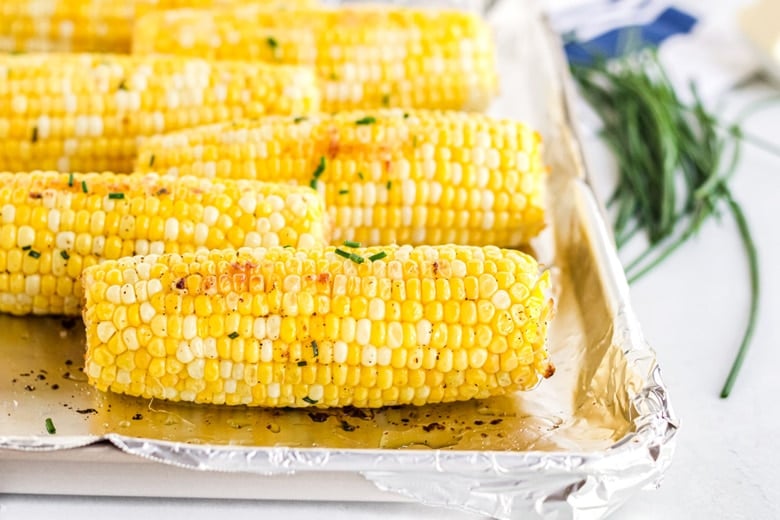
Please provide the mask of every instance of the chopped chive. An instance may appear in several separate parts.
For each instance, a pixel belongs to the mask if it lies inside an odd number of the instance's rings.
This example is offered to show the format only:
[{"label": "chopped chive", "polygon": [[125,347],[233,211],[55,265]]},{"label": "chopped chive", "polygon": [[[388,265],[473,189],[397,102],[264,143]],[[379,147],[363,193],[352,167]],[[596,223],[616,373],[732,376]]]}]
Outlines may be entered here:
[{"label": "chopped chive", "polygon": [[338,191],[339,195],[344,195],[349,193],[349,190],[347,189],[343,189]]},{"label": "chopped chive", "polygon": [[414,135],[416,136],[413,136],[413,141],[412,143],[414,148],[416,148],[418,145],[418,136]]},{"label": "chopped chive", "polygon": [[68,252],[64,250],[63,249],[60,253],[60,256],[65,260],[69,260],[70,256]]},{"label": "chopped chive", "polygon": [[239,337],[240,336],[238,332],[234,331],[235,332],[232,332],[227,336],[231,339],[235,339]]},{"label": "chopped chive", "polygon": [[124,90],[124,91],[128,90],[128,88],[126,84],[126,81],[123,79],[120,83],[118,87],[119,90]]},{"label": "chopped chive", "polygon": [[311,344],[312,352],[313,357],[318,357],[319,352],[318,347],[316,340],[312,340]]},{"label": "chopped chive", "polygon": [[30,245],[26,245],[28,246],[23,246],[22,249],[24,251],[28,251],[32,249],[32,246]]},{"label": "chopped chive", "polygon": [[83,193],[87,193],[88,191],[88,189],[86,181],[82,181],[81,184],[82,191]]},{"label": "chopped chive", "polygon": [[320,160],[316,168],[313,173],[313,176],[315,179],[319,177],[324,173],[326,166],[326,160],[324,156],[321,156]]},{"label": "chopped chive", "polygon": [[303,360],[297,362],[297,366],[300,367],[307,366],[307,361]]},{"label": "chopped chive", "polygon": [[38,140],[38,128],[36,125],[33,129],[32,133],[32,137],[31,139],[33,143],[36,143]]},{"label": "chopped chive", "polygon": [[120,200],[118,199],[123,199],[125,198],[125,194],[120,192],[117,192],[113,193],[109,193],[108,196],[109,199]]},{"label": "chopped chive", "polygon": [[71,187],[73,186],[74,182],[74,174],[72,173],[69,174],[68,182],[68,186]]},{"label": "chopped chive", "polygon": [[278,49],[279,45],[278,41],[273,37],[268,37],[266,41],[268,45],[274,53],[275,55],[275,51]]},{"label": "chopped chive", "polygon": [[365,260],[362,256],[352,253],[349,255],[349,259],[358,264],[362,264]]},{"label": "chopped chive", "polygon": [[293,120],[294,123],[297,124],[301,122],[306,121],[308,118],[304,116],[297,116],[299,117],[295,117]]},{"label": "chopped chive", "polygon": [[150,157],[149,161],[149,165],[151,168],[154,164],[155,160],[155,154],[152,154]]},{"label": "chopped chive", "polygon": [[382,259],[386,257],[387,257],[387,253],[383,251],[374,254],[368,257],[369,261],[374,261]]},{"label": "chopped chive", "polygon": [[30,251],[29,249],[28,255],[33,258],[36,259],[40,258],[41,254],[40,252],[36,251],[31,249]]},{"label": "chopped chive", "polygon": [[288,244],[288,245],[283,246],[283,248],[288,248],[292,249],[293,247],[293,246]]},{"label": "chopped chive", "polygon": [[363,172],[359,171],[358,170],[357,176],[358,174],[359,179],[363,180],[364,179],[364,175]]},{"label": "chopped chive", "polygon": [[167,189],[165,188],[161,188],[156,192],[156,196],[159,196],[164,195],[169,193]]},{"label": "chopped chive", "polygon": [[47,417],[45,420],[45,424],[46,430],[49,434],[55,434],[56,432],[56,428],[51,418]]},{"label": "chopped chive", "polygon": [[376,123],[376,118],[372,116],[366,116],[362,118],[355,121],[355,124],[360,125],[368,125]]},{"label": "chopped chive", "polygon": [[403,115],[403,118],[406,119],[408,118],[410,114],[407,112],[406,111]]},{"label": "chopped chive", "polygon": [[315,179],[312,179],[309,184],[312,189],[317,190],[318,186],[318,181],[315,177]]},{"label": "chopped chive", "polygon": [[383,94],[381,101],[383,106],[387,108],[390,104],[390,95],[388,94]]},{"label": "chopped chive", "polygon": [[386,189],[389,190],[392,188],[392,181],[387,181],[386,185]]},{"label": "chopped chive", "polygon": [[309,404],[315,404],[319,401],[310,398],[310,397],[307,396],[303,398],[303,402],[304,401]]},{"label": "chopped chive", "polygon": [[361,247],[362,244],[359,242],[349,240],[345,240],[343,243],[344,246],[352,248],[357,248]]},{"label": "chopped chive", "polygon": [[338,248],[336,248],[334,252],[338,255],[344,258],[349,259],[350,259],[351,253],[350,253]]},{"label": "chopped chive", "polygon": [[331,72],[329,75],[329,79],[332,80],[338,80],[338,77],[336,73],[335,72]]}]

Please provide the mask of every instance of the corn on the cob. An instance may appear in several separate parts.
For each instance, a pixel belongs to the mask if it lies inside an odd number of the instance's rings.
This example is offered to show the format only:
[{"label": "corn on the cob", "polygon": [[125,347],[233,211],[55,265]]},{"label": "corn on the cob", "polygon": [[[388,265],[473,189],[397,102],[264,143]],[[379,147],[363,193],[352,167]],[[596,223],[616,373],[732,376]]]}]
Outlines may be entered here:
[{"label": "corn on the cob", "polygon": [[546,170],[542,162],[539,134],[518,122],[494,119],[479,114],[383,109],[375,111],[312,116],[307,118],[275,117],[193,129],[149,139],[142,145],[136,168],[143,172],[154,157],[154,168],[162,173],[214,177],[293,181],[322,188],[334,227],[334,240],[352,239],[370,245],[397,243],[426,244],[455,243],[477,245],[519,246],[530,241],[544,226],[544,189]]},{"label": "corn on the cob", "polygon": [[484,110],[497,92],[497,75],[492,37],[488,26],[476,16],[458,11],[414,9],[383,6],[358,6],[335,9],[319,8],[277,11],[254,7],[224,10],[179,10],[151,13],[137,22],[133,38],[133,52],[142,54],[154,52],[229,59],[246,59],[316,66],[323,85],[323,110],[328,112],[358,108],[403,107],[474,110]]},{"label": "corn on the cob", "polygon": [[[164,9],[188,7],[202,8],[223,7],[240,4],[242,0],[2,0],[0,7],[0,52],[58,51],[63,52],[130,52],[133,23],[136,18],[150,12]],[[288,0],[251,0],[252,3],[271,6],[287,5]],[[308,0],[297,0],[294,5],[312,5]]]},{"label": "corn on the cob", "polygon": [[552,307],[547,293],[548,277],[532,258],[518,251],[450,245],[445,246],[314,249],[306,251],[278,248],[227,250],[198,254],[137,256],[103,263],[85,270],[86,372],[91,383],[101,389],[139,396],[205,403],[266,406],[371,407],[411,403],[417,405],[485,397],[531,387],[554,371],[545,348],[546,326]]},{"label": "corn on the cob", "polygon": [[226,247],[287,245],[306,248],[325,246],[327,228],[321,199],[311,189],[251,181],[215,181],[191,177],[171,178],[152,174],[117,175],[109,173],[69,174],[54,172],[0,173],[0,311],[16,314],[80,314],[82,294],[80,276],[82,269],[103,260],[136,254],[179,253]]},{"label": "corn on the cob", "polygon": [[299,114],[318,109],[319,94],[313,72],[301,67],[282,67],[262,63],[210,62],[192,58],[87,54],[26,54],[0,56],[0,171],[29,171],[34,169],[68,171],[104,171],[127,172],[131,170],[139,138],[163,132],[240,117],[254,117],[268,113]]}]

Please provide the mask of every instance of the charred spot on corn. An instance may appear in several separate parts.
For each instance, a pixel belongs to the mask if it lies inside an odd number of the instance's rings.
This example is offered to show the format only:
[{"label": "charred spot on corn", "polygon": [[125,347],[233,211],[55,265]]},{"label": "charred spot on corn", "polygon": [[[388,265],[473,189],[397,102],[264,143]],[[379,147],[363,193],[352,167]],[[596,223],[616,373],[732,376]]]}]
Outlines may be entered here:
[{"label": "charred spot on corn", "polygon": [[156,157],[155,154],[151,154],[149,160],[149,164],[148,162],[149,167],[153,167],[155,162]]},{"label": "charred spot on corn", "polygon": [[316,340],[312,340],[310,346],[312,350],[312,356],[314,357],[318,357],[319,355],[319,349]]},{"label": "charred spot on corn", "polygon": [[127,91],[128,89],[125,79],[122,79],[119,84],[117,88],[122,91]]},{"label": "charred spot on corn", "polygon": [[32,130],[32,135],[31,139],[32,143],[36,143],[38,140],[38,132],[39,134],[38,128],[36,125]]}]

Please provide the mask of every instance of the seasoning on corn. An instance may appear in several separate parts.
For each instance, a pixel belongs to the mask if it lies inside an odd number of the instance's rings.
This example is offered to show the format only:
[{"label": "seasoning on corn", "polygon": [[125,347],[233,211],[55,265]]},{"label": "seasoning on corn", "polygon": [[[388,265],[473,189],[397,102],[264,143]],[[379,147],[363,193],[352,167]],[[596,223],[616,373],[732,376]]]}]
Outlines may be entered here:
[{"label": "seasoning on corn", "polygon": [[323,190],[334,227],[334,244],[347,239],[370,245],[394,243],[427,244],[453,243],[513,247],[526,243],[544,228],[544,187],[547,171],[542,162],[540,135],[519,122],[491,118],[480,114],[384,109],[371,111],[372,125],[355,124],[367,116],[363,111],[311,116],[302,122],[289,117],[274,117],[192,129],[149,139],[141,146],[136,168],[143,172],[154,157],[154,169],[165,174],[292,181]]},{"label": "seasoning on corn", "polygon": [[[327,242],[327,229],[322,199],[307,188],[253,181],[218,181],[188,177],[172,178],[149,174],[118,175],[109,173],[71,175],[54,172],[0,173],[0,311],[15,314],[55,314],[78,315],[81,310],[82,293],[80,276],[83,269],[100,261],[136,254],[180,253],[225,247],[289,245],[303,248],[324,246]],[[110,196],[117,193],[123,194],[121,198]],[[87,193],[81,188],[88,185]]]},{"label": "seasoning on corn", "polygon": [[[236,5],[243,0],[7,0],[0,3],[0,24],[3,36],[0,40],[0,52],[38,52],[42,51],[77,52],[130,52],[133,23],[136,18],[149,12],[165,9],[188,7],[206,8]],[[270,6],[287,6],[290,0],[251,0],[252,3]],[[296,0],[293,4],[303,6],[313,4],[309,0]]]},{"label": "seasoning on corn", "polygon": [[24,54],[0,55],[0,171],[58,170],[63,171],[131,171],[139,138],[163,132],[242,117],[254,117],[269,113],[292,114],[309,112],[318,109],[319,93],[313,72],[302,67],[207,61],[191,58],[155,56],[142,57],[102,54]]},{"label": "seasoning on corn", "polygon": [[281,11],[250,7],[221,10],[178,10],[152,13],[136,22],[133,40],[133,52],[138,54],[163,53],[226,59],[240,59],[315,66],[323,86],[323,111],[330,112],[352,109],[395,106],[445,109],[484,110],[497,93],[498,83],[493,39],[489,28],[477,15],[453,10],[416,9],[376,5],[343,7],[334,9],[322,7]]},{"label": "seasoning on corn", "polygon": [[96,388],[138,396],[204,403],[263,406],[374,407],[409,403],[418,405],[486,397],[531,388],[554,372],[545,348],[546,326],[551,313],[547,273],[540,273],[537,261],[519,251],[449,245],[445,246],[388,246],[357,250],[363,256],[375,257],[382,251],[388,256],[358,265],[337,255],[334,248],[300,251],[282,248],[247,248],[200,253],[138,256],[105,262],[85,270],[86,374]]}]

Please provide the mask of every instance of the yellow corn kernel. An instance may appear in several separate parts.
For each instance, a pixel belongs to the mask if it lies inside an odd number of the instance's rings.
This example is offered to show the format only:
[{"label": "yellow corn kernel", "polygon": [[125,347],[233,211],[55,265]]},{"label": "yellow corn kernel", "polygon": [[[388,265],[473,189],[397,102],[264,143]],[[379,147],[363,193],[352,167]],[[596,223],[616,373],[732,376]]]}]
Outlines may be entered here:
[{"label": "yellow corn kernel", "polygon": [[[553,371],[545,349],[546,321],[551,303],[544,295],[548,280],[531,258],[519,252],[496,247],[444,246],[350,248],[354,257],[344,258],[335,247],[297,251],[290,248],[248,248],[124,258],[93,265],[85,270],[86,304],[83,316],[87,330],[87,373],[91,383],[104,390],[176,400],[235,405],[274,406],[380,406],[442,402],[488,396],[530,388]],[[435,287],[436,298],[450,290],[439,286],[471,276],[484,296],[479,306],[494,305],[487,322],[478,321],[476,304],[472,323],[447,323],[447,306],[437,299],[424,304],[420,293],[416,299],[395,300],[388,283],[401,272],[387,266],[402,263],[407,280],[418,280],[419,287]],[[316,288],[319,298],[347,298],[352,305],[300,305],[298,296]],[[276,310],[254,315],[256,305],[239,302],[276,293]],[[378,300],[383,285],[387,290],[385,295],[400,306],[399,321],[389,321]],[[509,285],[519,280],[529,284],[525,300],[513,300]],[[478,279],[456,266],[456,262],[483,262]],[[137,307],[141,326],[130,325],[130,308]],[[207,318],[198,315],[206,300],[215,313]],[[151,300],[158,298],[166,313],[157,314]],[[246,280],[254,278],[253,293],[246,292]],[[129,296],[127,287],[148,287]],[[322,330],[317,341],[311,334],[317,329]],[[317,312],[321,308],[332,309],[323,316]],[[381,252],[383,259],[368,260]],[[512,276],[497,276],[508,271]]]},{"label": "yellow corn kernel", "polygon": [[[233,216],[222,224],[234,229],[236,220],[246,227],[242,242],[221,241],[219,248],[249,246],[258,241],[303,248],[326,244],[328,227],[322,201],[310,188],[253,181],[213,180],[190,177],[171,178],[150,174],[65,174],[54,172],[0,173],[0,184],[9,188],[0,192],[0,207],[17,217],[23,213],[43,216],[34,223],[5,224],[0,232],[0,255],[10,276],[0,288],[0,311],[16,314],[59,314],[76,315],[80,313],[81,287],[79,280],[83,268],[103,260],[117,259],[137,252],[142,254],[174,252],[181,254],[203,250],[207,244],[196,236],[182,234],[181,230],[205,225],[218,230],[220,217]],[[204,295],[182,296],[207,282],[181,277],[166,281],[177,289],[168,295],[159,291],[159,275],[152,266],[149,280],[130,280],[120,285],[126,273],[113,272],[90,286],[88,290],[105,292],[107,300],[94,308],[99,321],[113,319],[111,304],[119,302],[128,305],[122,320],[138,326],[148,312],[170,316],[165,326],[159,319],[153,324],[158,332],[166,327],[169,334],[178,337],[182,334],[178,313],[188,313],[195,309],[199,316],[210,316],[217,304]],[[140,238],[145,232],[131,213],[134,208],[154,209],[153,201],[164,201],[173,205],[186,205],[188,210],[165,218],[161,237],[137,251]],[[105,226],[92,225],[97,220],[118,222],[117,235],[109,235]],[[288,228],[295,228],[299,242],[285,242],[281,232]],[[249,279],[241,273],[233,273],[231,282],[248,287]],[[258,232],[269,219],[274,219],[274,229]],[[136,302],[143,297],[153,309],[145,309]],[[3,233],[14,236],[13,240],[3,238]],[[51,234],[52,240],[38,240]],[[27,195],[18,201],[19,192]],[[104,244],[101,251],[95,244]]]},{"label": "yellow corn kernel", "polygon": [[[417,9],[382,6],[346,7],[333,9],[323,7],[278,11],[254,7],[224,10],[172,11],[154,13],[137,22],[133,38],[133,53],[161,53],[314,66],[319,74],[323,89],[324,111],[333,112],[354,108],[377,108],[394,106],[468,110],[484,110],[497,92],[497,74],[491,31],[477,15],[451,10]],[[361,129],[363,134],[370,133],[370,129]]]},{"label": "yellow corn kernel", "polygon": [[[15,0],[2,5],[0,20],[7,31],[0,47],[1,52],[57,51],[66,52],[120,52],[125,53],[130,52],[133,22],[145,14],[159,10],[177,8],[207,8],[240,5],[240,0],[116,0],[109,2],[96,2],[92,0],[50,0],[42,4],[27,0]],[[270,7],[288,5],[291,1],[269,0],[250,0],[256,4]],[[57,107],[57,103],[49,99],[41,99],[43,106]],[[295,0],[294,4],[303,7],[311,4],[310,0]]]},{"label": "yellow corn kernel", "polygon": [[[89,172],[102,171],[132,172],[138,140],[155,134],[244,117],[257,117],[269,114],[300,114],[318,110],[319,93],[314,74],[308,68],[258,63],[241,63],[169,56],[134,56],[119,54],[71,54],[25,53],[16,55],[0,55],[0,69],[5,71],[0,96],[0,135],[4,142],[0,154],[0,171],[52,170]],[[83,231],[113,224],[109,218],[80,221]],[[25,220],[33,223],[44,215],[34,213]],[[149,158],[146,167],[155,168],[155,160]],[[90,214],[94,209],[87,204],[83,208]],[[3,4],[0,14],[1,23],[4,8],[12,4]],[[100,199],[93,199],[92,204],[101,204]],[[9,127],[3,136],[2,126]]]},{"label": "yellow corn kernel", "polygon": [[[376,110],[312,116],[302,121],[296,117],[270,116],[259,121],[245,121],[205,128],[197,128],[151,138],[141,144],[136,167],[139,171],[158,171],[183,175],[211,176],[218,163],[224,166],[220,175],[231,178],[258,178],[262,180],[283,180],[308,185],[317,185],[323,190],[333,227],[333,241],[354,240],[370,246],[386,243],[436,244],[453,243],[515,247],[526,243],[540,232],[545,225],[543,204],[546,170],[541,161],[540,136],[522,123],[491,118],[483,115],[419,110],[408,111],[380,109]],[[450,288],[434,280],[423,285],[391,286],[391,291],[413,291],[409,298],[446,301],[452,296],[471,299],[486,298],[495,284],[479,286],[484,269],[480,260],[461,261],[454,268],[474,276],[472,280]],[[458,146],[438,139],[442,127],[462,141],[469,137],[476,152],[467,157],[455,153]],[[510,167],[489,158],[499,155],[501,145],[514,156],[526,158]],[[236,150],[251,160],[252,168],[248,170],[232,159]],[[492,176],[514,178],[516,182],[487,182]],[[459,216],[451,221],[441,216],[449,212]],[[502,283],[511,282],[507,275],[501,275]],[[199,150],[211,150],[208,157]]]}]

